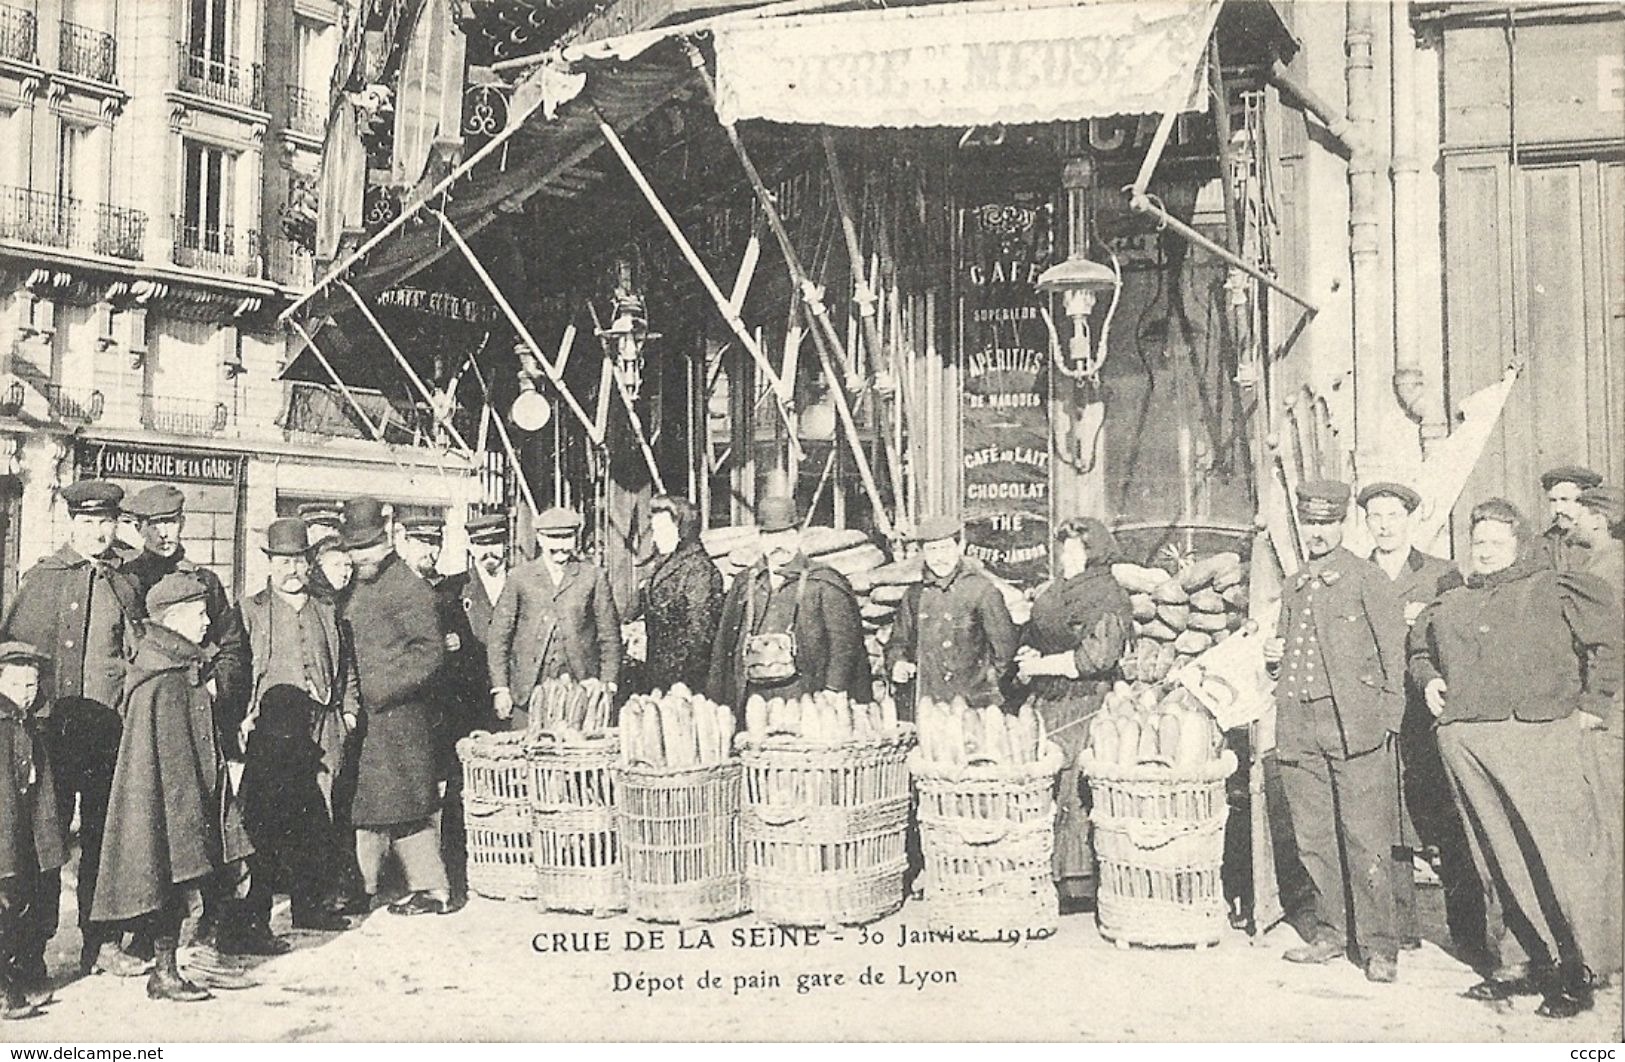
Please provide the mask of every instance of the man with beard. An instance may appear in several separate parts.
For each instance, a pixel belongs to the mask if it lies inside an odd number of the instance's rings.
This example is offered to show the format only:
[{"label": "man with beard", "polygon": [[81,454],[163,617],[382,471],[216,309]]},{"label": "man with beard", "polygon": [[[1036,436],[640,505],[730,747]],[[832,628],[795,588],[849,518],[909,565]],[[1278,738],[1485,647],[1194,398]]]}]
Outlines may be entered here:
[{"label": "man with beard", "polygon": [[1394,736],[1400,731],[1404,707],[1405,651],[1404,607],[1381,569],[1341,547],[1350,488],[1336,481],[1312,481],[1298,487],[1297,513],[1306,557],[1303,569],[1284,591],[1277,634],[1264,647],[1265,661],[1281,679],[1277,688],[1279,761],[1300,856],[1315,886],[1319,926],[1308,944],[1288,950],[1282,957],[1296,963],[1326,963],[1341,957],[1352,940],[1370,982],[1391,982],[1397,978],[1397,946],[1391,860],[1398,829]]},{"label": "man with beard", "polygon": [[[353,666],[344,644],[335,606],[309,593],[310,564],[307,525],[295,518],[282,518],[269,525],[263,550],[270,570],[266,586],[240,602],[240,614],[251,651],[250,704],[242,799],[246,821],[257,852],[251,859],[251,886],[245,906],[244,927],[254,935],[269,936],[273,891],[280,876],[290,896],[294,928],[331,931],[346,929],[348,922],[320,905],[325,892],[339,884],[325,869],[346,864],[349,856],[334,850],[332,789],[342,765],[342,751],[357,722],[360,709]],[[280,718],[262,728],[264,703],[274,695]]]},{"label": "man with beard", "polygon": [[762,557],[736,577],[726,597],[714,647],[708,683],[711,699],[738,707],[752,694],[788,698],[825,690],[846,692],[852,700],[863,704],[873,700],[873,687],[857,598],[846,578],[830,567],[812,562],[799,549],[799,518],[794,500],[786,496],[768,496],[759,501],[756,514]]},{"label": "man with beard", "polygon": [[1007,673],[1017,648],[1017,634],[1002,595],[977,561],[963,557],[962,521],[942,516],[923,519],[918,530],[924,565],[921,583],[909,588],[900,602],[886,654],[894,683],[916,682],[915,695],[941,702],[962,695],[973,708],[1001,702],[1000,679]]},{"label": "man with beard", "polygon": [[[144,609],[133,579],[121,567],[112,546],[124,492],[116,484],[88,479],[61,489],[70,519],[68,542],[25,573],[2,625],[3,638],[33,644],[54,658],[42,673],[38,715],[54,770],[58,822],[67,829],[78,801],[80,857],[76,895],[82,942],[80,965],[82,972],[105,971],[122,976],[140,976],[151,964],[120,949],[118,928],[92,924],[109,791],[118,754],[125,673],[134,655]],[[45,980],[44,947],[56,927],[60,888],[52,881],[39,887],[40,901],[28,914],[27,953],[19,956],[16,965],[33,980]]]},{"label": "man with beard", "polygon": [[356,828],[357,857],[366,892],[376,899],[383,862],[393,850],[403,869],[409,894],[389,906],[392,913],[408,915],[449,913],[451,894],[434,820],[441,798],[436,765],[434,682],[444,663],[444,644],[434,592],[402,562],[391,547],[387,518],[378,499],[359,496],[344,506],[343,537],[355,563],[355,580],[345,613],[352,632],[362,714],[361,737],[351,818]]},{"label": "man with beard", "polygon": [[491,706],[487,645],[492,616],[508,581],[509,522],[506,514],[481,515],[466,523],[468,543],[468,563],[464,573],[446,578],[440,589],[463,619],[461,644],[451,650],[453,682],[464,713],[457,727],[459,737],[476,729],[498,730]]},{"label": "man with beard", "polygon": [[1541,485],[1546,495],[1551,522],[1540,538],[1546,557],[1559,572],[1585,568],[1584,546],[1573,535],[1579,508],[1579,497],[1585,490],[1599,486],[1603,477],[1587,467],[1570,465],[1554,468],[1541,475]]}]

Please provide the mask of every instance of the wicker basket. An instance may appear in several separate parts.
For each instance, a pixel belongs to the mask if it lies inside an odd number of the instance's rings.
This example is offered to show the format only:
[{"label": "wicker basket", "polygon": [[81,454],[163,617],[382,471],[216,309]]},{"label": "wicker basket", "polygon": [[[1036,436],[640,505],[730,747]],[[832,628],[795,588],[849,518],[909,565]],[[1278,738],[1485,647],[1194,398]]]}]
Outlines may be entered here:
[{"label": "wicker basket", "polygon": [[919,798],[918,816],[924,865],[921,881],[927,905],[927,922],[930,929],[951,932],[956,939],[1008,941],[1009,932],[1046,936],[1057,928],[1060,907],[1052,876],[1056,806],[1054,796],[1055,777],[1064,764],[1062,750],[1049,741],[1041,758],[1033,764],[959,767],[926,762],[916,753],[908,760]]},{"label": "wicker basket", "polygon": [[1221,873],[1227,815],[1226,781],[1238,765],[1233,753],[1225,749],[1219,758],[1195,768],[1175,768],[1158,764],[1120,766],[1097,763],[1086,754],[1080,765],[1093,793],[1094,844],[1099,863],[1097,912],[1101,934],[1123,945],[1175,946],[1217,944],[1227,923]]},{"label": "wicker basket", "polygon": [[533,899],[536,895],[530,798],[531,779],[522,734],[492,734],[478,730],[455,743],[463,777],[462,803],[466,833],[468,887],[482,896],[497,899]]},{"label": "wicker basket", "polygon": [[567,744],[545,736],[527,749],[531,773],[531,802],[537,904],[544,910],[587,912],[602,915],[626,909],[626,884],[615,817],[616,789],[613,769],[619,761],[619,734],[612,729],[603,735]]},{"label": "wicker basket", "polygon": [[743,831],[750,904],[758,919],[773,924],[800,926],[867,924],[896,910],[903,902],[910,798],[905,758],[915,743],[914,727],[905,723],[896,735],[884,739],[825,744],[775,736],[759,742],[746,733],[739,740],[744,776]]},{"label": "wicker basket", "polygon": [[737,761],[697,768],[656,768],[638,764],[616,768],[617,818],[627,881],[627,907],[630,914],[643,921],[683,923],[734,917],[747,909],[739,833],[741,769]]}]

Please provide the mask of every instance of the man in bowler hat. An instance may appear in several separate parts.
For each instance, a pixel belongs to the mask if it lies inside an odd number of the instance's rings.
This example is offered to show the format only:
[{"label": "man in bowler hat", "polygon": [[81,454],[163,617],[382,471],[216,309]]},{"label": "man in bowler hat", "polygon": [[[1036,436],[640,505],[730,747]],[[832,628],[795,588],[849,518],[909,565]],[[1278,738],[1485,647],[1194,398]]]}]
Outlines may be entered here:
[{"label": "man in bowler hat", "polygon": [[1369,981],[1390,982],[1397,977],[1397,947],[1391,858],[1398,834],[1394,737],[1400,730],[1404,707],[1405,649],[1404,609],[1388,577],[1375,565],[1341,546],[1350,494],[1346,483],[1314,480],[1298,487],[1297,513],[1306,555],[1304,567],[1284,591],[1277,636],[1265,643],[1265,661],[1278,676],[1278,756],[1300,856],[1316,888],[1319,923],[1309,944],[1288,950],[1283,957],[1297,963],[1327,963],[1342,956],[1352,940]]}]

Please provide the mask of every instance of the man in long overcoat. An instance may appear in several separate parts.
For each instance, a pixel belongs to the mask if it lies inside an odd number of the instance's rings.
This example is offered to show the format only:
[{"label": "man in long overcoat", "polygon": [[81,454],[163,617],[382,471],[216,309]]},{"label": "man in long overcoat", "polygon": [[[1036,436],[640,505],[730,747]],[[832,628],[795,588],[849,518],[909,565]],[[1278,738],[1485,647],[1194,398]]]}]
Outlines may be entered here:
[{"label": "man in long overcoat", "polygon": [[1392,849],[1398,835],[1395,739],[1404,711],[1405,637],[1404,609],[1387,577],[1373,564],[1341,547],[1350,491],[1345,483],[1314,480],[1298,487],[1298,518],[1307,555],[1303,569],[1284,592],[1277,635],[1265,646],[1265,658],[1279,674],[1277,752],[1300,855],[1316,888],[1319,925],[1310,943],[1284,953],[1288,962],[1325,963],[1341,957],[1352,938],[1370,981],[1387,982],[1397,977],[1397,939],[1393,896]]},{"label": "man in long overcoat", "polygon": [[[788,698],[823,690],[842,691],[861,704],[873,700],[873,685],[857,598],[846,578],[829,566],[812,562],[798,549],[799,519],[793,498],[772,495],[760,501],[756,514],[762,557],[736,577],[726,597],[714,647],[708,683],[710,698],[740,709],[750,694]],[[780,636],[792,634],[794,673],[783,679],[752,678],[748,656],[766,644],[761,636]]]},{"label": "man in long overcoat", "polygon": [[512,570],[491,618],[487,651],[495,714],[501,719],[512,719],[512,729],[523,730],[528,724],[532,695],[546,679],[567,676],[577,679],[597,678],[613,689],[618,683],[622,657],[619,616],[604,571],[575,555],[576,538],[581,524],[580,515],[569,509],[553,508],[540,513],[534,522],[540,550],[537,558]]},{"label": "man in long overcoat", "polygon": [[[145,611],[133,580],[123,571],[112,547],[124,491],[115,484],[87,479],[61,489],[70,516],[69,541],[25,573],[0,630],[0,637],[31,643],[54,658],[43,670],[38,714],[54,767],[58,821],[67,829],[78,801],[80,858],[76,896],[82,943],[80,962],[82,971],[103,970],[130,977],[146,973],[147,963],[121,950],[115,929],[92,925],[91,910],[96,891],[108,797],[119,747],[124,682]],[[54,929],[58,913],[56,888],[42,887],[42,902],[29,916]],[[50,933],[33,932],[41,950],[20,961],[37,976],[44,977],[43,941]]]},{"label": "man in long overcoat", "polygon": [[57,897],[42,895],[42,890],[60,888],[58,870],[66,861],[64,830],[58,822],[49,754],[32,713],[37,700],[40,672],[47,659],[32,646],[21,642],[0,642],[0,1019],[27,1017],[51,997],[49,981],[32,963],[56,928],[29,917],[30,910],[44,904],[57,911]]},{"label": "man in long overcoat", "polygon": [[396,556],[389,539],[388,524],[378,500],[363,496],[345,503],[343,538],[355,561],[356,575],[345,615],[353,634],[362,715],[356,786],[351,815],[356,831],[357,857],[366,891],[376,898],[382,864],[392,849],[404,868],[409,895],[389,907],[393,914],[447,913],[450,909],[450,889],[433,819],[440,805],[437,765],[433,682],[444,662],[444,644],[433,591]]}]

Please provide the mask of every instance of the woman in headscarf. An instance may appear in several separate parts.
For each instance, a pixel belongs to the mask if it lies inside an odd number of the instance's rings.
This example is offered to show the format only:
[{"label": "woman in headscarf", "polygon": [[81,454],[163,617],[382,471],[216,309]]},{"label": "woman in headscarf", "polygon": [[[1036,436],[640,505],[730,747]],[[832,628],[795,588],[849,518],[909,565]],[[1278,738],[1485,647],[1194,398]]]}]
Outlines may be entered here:
[{"label": "woman in headscarf", "polygon": [[1087,727],[1082,721],[1098,709],[1119,672],[1119,662],[1132,629],[1132,608],[1126,592],[1113,580],[1109,566],[1119,557],[1115,540],[1103,522],[1087,517],[1067,520],[1055,530],[1057,575],[1035,600],[1017,657],[1019,680],[1032,683],[1030,701],[1051,737],[1061,747],[1066,765],[1060,774],[1053,871],[1064,912],[1091,905],[1096,891],[1094,860],[1076,760],[1087,739]]},{"label": "woman in headscarf", "polygon": [[312,569],[310,580],[310,589],[314,594],[339,606],[347,599],[349,586],[353,579],[353,563],[340,538],[332,537],[320,541],[311,549]]},{"label": "woman in headscarf", "polygon": [[680,682],[696,693],[705,690],[713,643],[721,614],[724,591],[721,575],[699,541],[700,523],[697,508],[685,498],[659,494],[650,503],[650,528],[657,555],[656,565],[643,588],[642,601],[647,638],[644,686],[667,691]]}]

